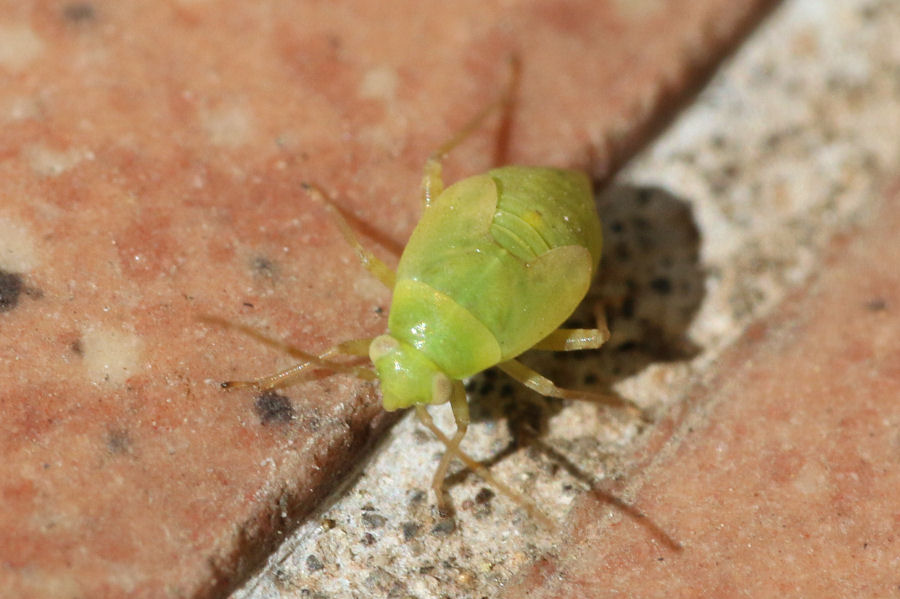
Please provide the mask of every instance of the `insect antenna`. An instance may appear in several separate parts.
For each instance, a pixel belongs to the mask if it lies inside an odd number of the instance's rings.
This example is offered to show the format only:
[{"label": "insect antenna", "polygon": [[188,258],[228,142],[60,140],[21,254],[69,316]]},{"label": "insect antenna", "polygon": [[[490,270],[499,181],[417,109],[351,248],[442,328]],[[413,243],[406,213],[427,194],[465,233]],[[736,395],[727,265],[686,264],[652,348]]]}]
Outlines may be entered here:
[{"label": "insect antenna", "polygon": [[318,355],[311,354],[278,340],[273,339],[246,325],[230,322],[220,317],[209,315],[199,315],[198,319],[207,323],[236,330],[264,344],[284,352],[301,361],[297,364],[271,375],[252,380],[222,382],[221,387],[230,389],[251,387],[262,390],[269,390],[290,385],[303,377],[310,370],[316,368],[325,369],[333,372],[350,374],[365,380],[373,380],[377,378],[374,371],[370,368],[331,361],[331,358],[344,355],[359,356],[367,356],[370,339],[356,339],[339,344]]},{"label": "insect antenna", "polygon": [[500,124],[499,134],[496,141],[495,154],[494,158],[497,163],[505,157],[505,149],[511,123],[511,110],[519,80],[520,64],[518,57],[512,56],[509,61],[510,74],[503,91],[498,98],[484,107],[464,126],[434,151],[426,161],[422,183],[423,201],[426,207],[443,192],[442,173],[442,161],[453,149],[465,140],[474,132],[481,128],[485,120],[497,110],[503,110],[504,117]]},{"label": "insect antenna", "polygon": [[342,235],[347,242],[355,251],[362,265],[384,284],[389,289],[393,289],[396,279],[396,273],[362,244],[340,210],[326,193],[317,186],[310,183],[303,182],[302,186],[310,195],[322,203],[327,208],[332,219],[338,227]]}]

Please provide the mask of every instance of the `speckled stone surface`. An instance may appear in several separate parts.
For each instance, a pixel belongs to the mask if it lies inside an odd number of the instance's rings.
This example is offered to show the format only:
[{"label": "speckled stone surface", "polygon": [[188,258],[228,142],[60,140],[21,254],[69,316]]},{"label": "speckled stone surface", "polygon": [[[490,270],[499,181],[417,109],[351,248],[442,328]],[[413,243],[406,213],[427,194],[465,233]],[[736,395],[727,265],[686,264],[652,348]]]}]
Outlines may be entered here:
[{"label": "speckled stone surface", "polygon": [[[299,191],[301,181],[316,181],[331,192],[378,252],[388,257],[408,235],[418,210],[417,185],[423,158],[501,86],[506,57],[517,52],[524,66],[508,153],[512,161],[592,167],[602,177],[645,137],[664,106],[718,58],[768,2],[699,1],[687,3],[569,1],[565,2],[456,3],[110,2],[3,3],[0,7],[0,283],[0,495],[0,588],[19,597],[99,596],[214,596],[230,589],[333,484],[386,424],[373,387],[345,377],[322,377],[274,398],[222,392],[215,381],[266,373],[288,364],[291,358],[232,329],[202,322],[202,315],[218,316],[312,351],[383,330],[389,294],[361,271],[322,208]],[[490,165],[491,130],[453,160],[448,178]]]},{"label": "speckled stone surface", "polygon": [[[553,598],[646,597],[892,597],[900,593],[900,350],[900,271],[897,258],[900,254],[900,178],[895,178],[872,220],[833,244],[814,283],[790,296],[773,316],[753,326],[722,359],[716,376],[705,388],[698,388],[659,434],[669,442],[662,455],[632,479],[628,502],[652,523],[615,511],[591,494],[582,494],[567,525],[567,543],[528,570],[521,582],[507,589],[505,597]],[[670,546],[662,532],[680,545]]]}]

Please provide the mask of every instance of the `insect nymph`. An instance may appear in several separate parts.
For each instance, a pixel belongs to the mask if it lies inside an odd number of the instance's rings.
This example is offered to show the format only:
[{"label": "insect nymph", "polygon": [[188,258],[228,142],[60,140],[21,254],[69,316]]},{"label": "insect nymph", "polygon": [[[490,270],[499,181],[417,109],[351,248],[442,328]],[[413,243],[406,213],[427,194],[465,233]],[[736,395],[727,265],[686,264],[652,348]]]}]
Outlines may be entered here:
[{"label": "insect nymph", "polygon": [[[529,501],[499,482],[458,448],[470,421],[463,379],[494,366],[544,396],[622,404],[618,398],[561,388],[515,359],[528,349],[564,351],[599,348],[609,337],[605,324],[596,329],[559,329],[585,296],[601,257],[601,228],[589,179],[583,172],[543,167],[507,166],[461,180],[444,189],[440,161],[508,97],[505,93],[430,157],[425,166],[422,187],[424,211],[403,252],[395,273],[364,247],[326,195],[313,185],[304,187],[328,206],[347,241],[355,248],[363,265],[393,291],[387,333],[376,337],[345,342],[290,369],[256,381],[223,383],[225,387],[246,386],[269,389],[291,383],[311,367],[324,367],[380,381],[383,404],[387,410],[415,407],[422,422],[448,447],[432,481],[439,505],[443,507],[442,481],[453,456],[460,459],[503,492],[536,511]],[[433,423],[425,405],[450,403],[458,428],[449,439]],[[368,355],[375,369],[348,367],[329,360],[340,354]]]}]

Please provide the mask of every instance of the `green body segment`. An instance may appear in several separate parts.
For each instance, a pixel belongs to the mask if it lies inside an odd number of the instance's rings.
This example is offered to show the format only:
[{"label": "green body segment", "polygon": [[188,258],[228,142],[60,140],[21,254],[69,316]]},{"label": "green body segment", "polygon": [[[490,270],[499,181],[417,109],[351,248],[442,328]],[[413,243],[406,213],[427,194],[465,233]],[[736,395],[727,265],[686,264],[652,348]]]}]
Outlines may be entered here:
[{"label": "green body segment", "polygon": [[589,179],[581,172],[546,168],[506,167],[461,180],[443,191],[427,208],[403,252],[398,268],[388,325],[390,336],[422,353],[450,378],[461,379],[521,354],[558,328],[584,298],[601,257],[601,230]]}]

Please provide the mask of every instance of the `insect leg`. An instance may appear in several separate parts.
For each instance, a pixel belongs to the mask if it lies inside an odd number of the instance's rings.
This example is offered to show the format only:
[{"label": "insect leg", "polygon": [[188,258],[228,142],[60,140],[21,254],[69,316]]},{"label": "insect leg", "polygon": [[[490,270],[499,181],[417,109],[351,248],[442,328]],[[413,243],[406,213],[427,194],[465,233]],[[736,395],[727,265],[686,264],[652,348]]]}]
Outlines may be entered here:
[{"label": "insect leg", "polygon": [[517,84],[520,70],[520,65],[517,57],[511,57],[509,62],[510,74],[504,90],[499,97],[487,105],[478,113],[461,129],[448,140],[443,143],[427,160],[424,169],[422,184],[423,203],[425,208],[443,191],[442,170],[442,161],[452,150],[482,126],[484,121],[495,111],[501,108],[508,109],[512,100],[512,93]]},{"label": "insect leg", "polygon": [[367,269],[387,287],[393,289],[396,277],[395,272],[369,250],[361,244],[346,219],[330,198],[317,186],[307,183],[301,184],[309,194],[323,203],[327,208],[346,241],[354,248],[361,263]]},{"label": "insect leg", "polygon": [[532,349],[555,351],[569,351],[593,349],[597,349],[609,340],[610,332],[607,325],[605,313],[602,308],[597,311],[597,329],[568,329],[562,328],[558,329],[532,347]]},{"label": "insect leg", "polygon": [[457,429],[453,436],[446,445],[448,450],[443,456],[434,474],[432,484],[441,512],[446,512],[446,503],[443,491],[443,482],[452,459],[458,452],[459,446],[466,433],[470,420],[467,400],[464,387],[461,381],[455,381],[450,403]]},{"label": "insect leg", "polygon": [[570,351],[592,349],[596,349],[602,346],[609,338],[610,334],[608,329],[570,329],[560,328],[555,331],[533,346],[532,349],[555,351]]},{"label": "insect leg", "polygon": [[640,412],[640,409],[628,400],[612,394],[604,394],[588,391],[567,389],[556,386],[552,381],[516,360],[511,360],[498,364],[498,368],[527,387],[545,396],[566,399],[595,402],[618,407],[625,407]]},{"label": "insect leg", "polygon": [[[533,502],[523,495],[517,492],[496,478],[481,464],[458,447],[458,442],[456,446],[436,425],[424,405],[416,405],[416,412],[419,419],[447,448],[447,455],[458,458],[474,473],[517,504],[525,508],[528,513],[551,530],[557,530],[556,524],[541,511]],[[436,490],[438,497],[442,496],[442,486]],[[440,504],[438,509],[443,509]]]},{"label": "insect leg", "polygon": [[348,355],[365,356],[368,352],[368,347],[372,339],[358,339],[342,343],[317,356],[293,349],[291,353],[304,361],[272,375],[248,381],[227,381],[220,384],[224,388],[233,388],[252,387],[262,390],[269,390],[279,387],[288,386],[297,382],[312,368],[322,368],[337,372],[351,374],[361,379],[370,380],[377,378],[375,372],[369,368],[332,362],[328,359],[340,355]]}]

